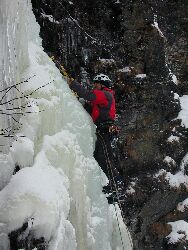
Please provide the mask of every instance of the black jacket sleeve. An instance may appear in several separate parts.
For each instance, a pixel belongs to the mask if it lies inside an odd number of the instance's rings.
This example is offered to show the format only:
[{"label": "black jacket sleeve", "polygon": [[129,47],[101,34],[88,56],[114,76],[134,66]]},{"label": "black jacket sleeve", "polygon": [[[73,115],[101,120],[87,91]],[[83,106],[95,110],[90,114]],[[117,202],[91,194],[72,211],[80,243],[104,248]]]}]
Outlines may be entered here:
[{"label": "black jacket sleeve", "polygon": [[70,85],[71,90],[72,90],[78,94],[78,96],[88,101],[94,101],[96,99],[96,95],[94,94],[92,90],[85,89],[81,84],[74,80]]}]

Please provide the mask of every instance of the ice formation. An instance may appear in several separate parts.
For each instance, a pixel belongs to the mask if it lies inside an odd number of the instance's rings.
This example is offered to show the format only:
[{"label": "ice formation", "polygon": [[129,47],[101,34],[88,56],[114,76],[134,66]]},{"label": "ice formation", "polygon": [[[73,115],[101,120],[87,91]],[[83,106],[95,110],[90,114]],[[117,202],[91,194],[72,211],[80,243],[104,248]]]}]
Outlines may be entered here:
[{"label": "ice formation", "polygon": [[[119,250],[123,249],[128,250],[132,249],[132,242],[128,231],[124,223],[118,206],[109,206],[105,197],[101,190],[105,177],[93,157],[95,138],[95,128],[90,118],[70,90],[52,61],[43,50],[39,36],[39,27],[34,18],[30,1],[20,0],[1,0],[0,9],[0,35],[2,42],[0,46],[0,79],[1,83],[0,96],[1,111],[0,116],[0,127],[1,131],[0,146],[0,249],[5,250],[9,249],[8,233],[21,227],[23,223],[28,222],[28,228],[36,238],[43,236],[48,242],[48,250]],[[15,173],[15,166],[19,171]]]}]

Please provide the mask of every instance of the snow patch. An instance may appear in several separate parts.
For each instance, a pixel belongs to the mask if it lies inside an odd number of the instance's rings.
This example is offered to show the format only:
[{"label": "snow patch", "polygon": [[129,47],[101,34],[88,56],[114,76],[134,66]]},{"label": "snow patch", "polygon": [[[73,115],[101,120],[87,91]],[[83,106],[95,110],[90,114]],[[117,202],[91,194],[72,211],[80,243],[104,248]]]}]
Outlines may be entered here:
[{"label": "snow patch", "polygon": [[177,207],[177,211],[178,210],[182,212],[184,212],[187,208],[188,210],[188,198],[186,199],[182,202],[178,203]]},{"label": "snow patch", "polygon": [[59,21],[56,21],[53,17],[52,15],[48,15],[41,13],[41,16],[48,19],[50,22],[54,23],[59,24]]},{"label": "snow patch", "polygon": [[104,64],[108,64],[108,65],[116,63],[115,62],[115,60],[113,59],[109,59],[99,58],[99,61]]},{"label": "snow patch", "polygon": [[156,28],[159,33],[161,37],[164,37],[164,35],[160,29],[158,25],[157,19],[157,15],[154,15],[154,24],[152,26]]},{"label": "snow patch", "polygon": [[179,113],[177,119],[181,119],[182,121],[181,125],[186,127],[187,129],[188,127],[188,95],[184,95],[178,99],[180,99],[181,109],[181,111]]},{"label": "snow patch", "polygon": [[176,93],[174,93],[174,98],[175,100],[179,100],[179,95]]},{"label": "snow patch", "polygon": [[126,191],[127,194],[134,194],[135,192],[134,186],[137,184],[135,182],[131,182],[129,186]]},{"label": "snow patch", "polygon": [[172,73],[172,72],[168,65],[166,63],[166,66],[169,72],[169,75],[174,83],[174,84],[178,85],[178,81],[176,75]]},{"label": "snow patch", "polygon": [[182,184],[185,184],[188,188],[188,176],[186,175],[181,171],[179,172],[174,175],[169,172],[166,173],[166,178],[171,186],[174,187],[178,187]]},{"label": "snow patch", "polygon": [[125,67],[123,68],[118,70],[118,72],[123,72],[128,73],[126,72],[131,72],[131,68],[129,67]]},{"label": "snow patch", "polygon": [[167,163],[169,165],[174,164],[172,165],[176,165],[176,161],[175,163],[174,159],[170,158],[172,157],[166,156],[163,161]]},{"label": "snow patch", "polygon": [[138,78],[145,78],[146,76],[146,74],[139,74],[134,77]]},{"label": "snow patch", "polygon": [[171,135],[167,140],[167,141],[173,143],[171,142],[177,141],[178,143],[180,138],[177,136]]},{"label": "snow patch", "polygon": [[175,244],[175,243],[180,241],[183,240],[188,240],[188,223],[183,220],[178,220],[180,221],[172,222],[167,223],[170,224],[172,227],[172,232],[167,236],[168,242],[168,243]]}]

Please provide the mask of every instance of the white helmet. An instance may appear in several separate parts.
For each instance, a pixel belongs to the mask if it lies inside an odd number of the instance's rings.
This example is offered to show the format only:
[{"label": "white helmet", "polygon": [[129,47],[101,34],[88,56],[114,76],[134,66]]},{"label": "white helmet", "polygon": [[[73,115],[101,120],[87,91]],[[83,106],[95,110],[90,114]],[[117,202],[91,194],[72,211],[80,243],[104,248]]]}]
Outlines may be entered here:
[{"label": "white helmet", "polygon": [[98,74],[100,75],[95,76],[93,80],[95,82],[101,83],[103,85],[109,88],[112,87],[113,84],[112,83],[110,79],[107,75],[102,74]]}]

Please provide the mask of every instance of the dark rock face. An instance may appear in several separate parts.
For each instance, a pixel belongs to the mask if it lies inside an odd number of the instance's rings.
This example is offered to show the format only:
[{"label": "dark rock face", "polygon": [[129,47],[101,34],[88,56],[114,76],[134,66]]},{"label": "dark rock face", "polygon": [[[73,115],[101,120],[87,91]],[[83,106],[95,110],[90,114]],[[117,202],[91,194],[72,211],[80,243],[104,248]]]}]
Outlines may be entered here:
[{"label": "dark rock face", "polygon": [[[159,170],[163,169],[174,174],[179,171],[182,159],[188,151],[188,130],[181,126],[181,121],[176,119],[180,110],[179,100],[174,98],[175,94],[183,95],[188,94],[188,82],[187,78],[188,72],[187,47],[188,21],[187,14],[188,2],[184,0],[175,1],[171,0],[148,1],[134,0],[95,0],[74,0],[70,1],[64,0],[45,0],[41,1],[33,0],[33,7],[37,20],[41,26],[41,35],[43,39],[43,45],[47,53],[52,56],[58,67],[62,64],[70,75],[84,81],[90,81],[96,73],[107,73],[115,83],[118,117],[117,121],[121,128],[119,140],[119,169],[124,177],[127,194],[126,202],[122,205],[134,242],[134,248],[139,250],[180,249],[187,249],[188,243],[184,240],[175,245],[169,244],[167,238],[172,229],[168,222],[182,219],[187,221],[187,211],[181,212],[177,210],[177,204],[186,198],[187,190],[183,185],[176,189],[172,189],[163,175],[155,177]],[[167,155],[175,161],[169,162],[164,160]],[[178,137],[178,140],[168,140],[170,136]],[[178,85],[174,83],[173,74],[177,77]],[[48,15],[54,16],[51,22]]]},{"label": "dark rock face", "polygon": [[34,249],[43,250],[47,249],[48,245],[49,244],[45,241],[44,237],[42,237],[38,239],[35,238],[31,225],[32,225],[34,219],[32,218],[29,224],[29,221],[25,223],[24,223],[22,227],[14,231],[13,231],[9,234],[10,244],[10,250],[17,250],[22,248],[23,249],[29,250]]}]

